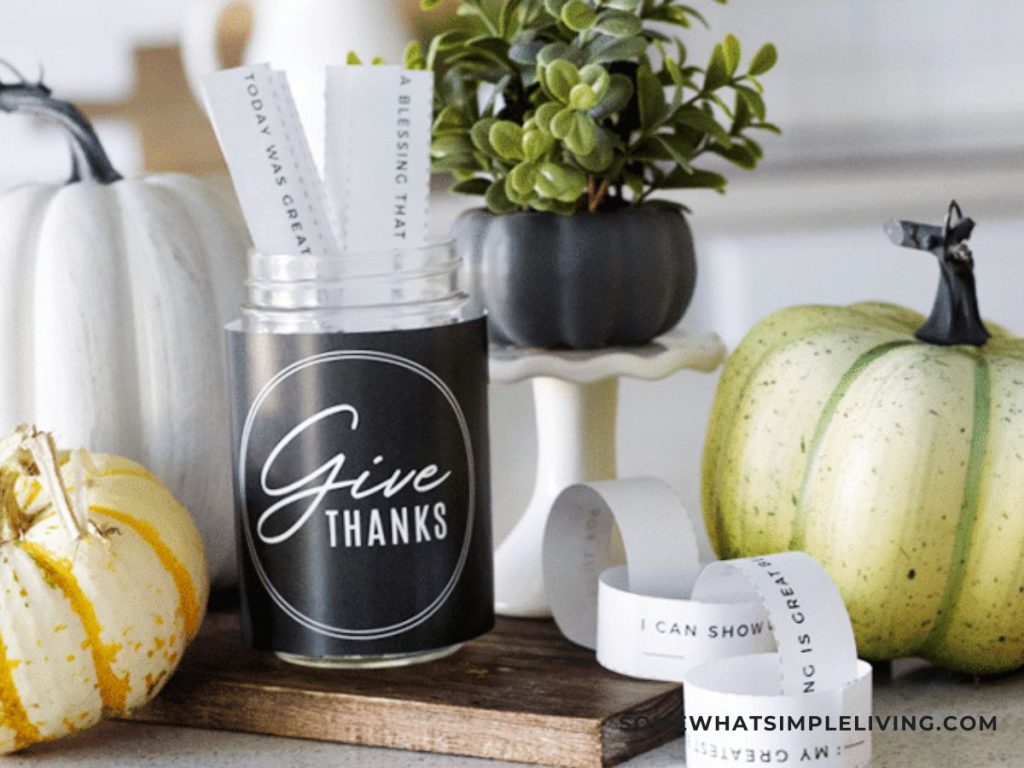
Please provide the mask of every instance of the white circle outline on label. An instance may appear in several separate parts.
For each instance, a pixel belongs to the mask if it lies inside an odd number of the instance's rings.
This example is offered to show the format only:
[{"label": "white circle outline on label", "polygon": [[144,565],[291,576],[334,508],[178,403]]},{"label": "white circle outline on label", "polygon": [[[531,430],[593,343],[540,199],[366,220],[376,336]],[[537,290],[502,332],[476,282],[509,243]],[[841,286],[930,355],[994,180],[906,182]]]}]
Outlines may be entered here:
[{"label": "white circle outline on label", "polygon": [[[291,618],[308,629],[333,638],[347,640],[378,640],[401,634],[427,621],[449,598],[461,575],[468,557],[474,523],[476,491],[474,453],[466,419],[457,399],[446,383],[432,371],[420,364],[397,355],[369,350],[343,350],[318,354],[296,362],[278,372],[262,389],[250,406],[241,436],[237,469],[243,528],[247,546],[259,579],[275,604]],[[324,363],[336,362],[341,360],[359,360],[389,364],[408,370],[424,378],[440,391],[451,407],[458,421],[466,452],[468,483],[468,502],[466,531],[458,562],[445,588],[433,602],[414,616],[389,626],[365,630],[346,629],[319,622],[307,616],[289,603],[275,588],[258,557],[250,528],[246,494],[245,470],[249,440],[256,415],[265,400],[284,380],[304,369]]]}]

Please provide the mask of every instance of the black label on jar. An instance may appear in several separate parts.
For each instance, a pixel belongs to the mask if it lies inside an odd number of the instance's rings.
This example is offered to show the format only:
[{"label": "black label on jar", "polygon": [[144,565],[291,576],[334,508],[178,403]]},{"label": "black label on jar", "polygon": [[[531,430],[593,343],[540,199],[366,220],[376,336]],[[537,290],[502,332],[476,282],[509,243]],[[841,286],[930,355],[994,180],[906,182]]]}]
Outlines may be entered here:
[{"label": "black label on jar", "polygon": [[315,657],[409,653],[446,647],[479,636],[494,627],[487,424],[487,355],[484,319],[420,330],[345,334],[266,334],[229,329],[232,386],[237,536],[240,549],[243,631],[248,643],[256,648]]}]

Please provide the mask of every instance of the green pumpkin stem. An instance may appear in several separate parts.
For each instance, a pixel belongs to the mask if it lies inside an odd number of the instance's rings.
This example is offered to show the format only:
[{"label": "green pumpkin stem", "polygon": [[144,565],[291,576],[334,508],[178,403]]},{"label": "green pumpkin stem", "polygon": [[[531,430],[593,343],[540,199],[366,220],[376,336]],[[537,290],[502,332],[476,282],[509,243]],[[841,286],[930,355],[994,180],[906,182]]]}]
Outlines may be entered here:
[{"label": "green pumpkin stem", "polygon": [[964,216],[957,202],[953,200],[949,207],[944,225],[940,227],[904,221],[890,221],[884,227],[893,243],[899,246],[931,252],[938,260],[940,268],[940,282],[934,306],[928,320],[916,333],[917,338],[928,343],[944,346],[968,345],[978,347],[984,346],[991,335],[981,318],[978,306],[973,256],[967,245],[976,223]]},{"label": "green pumpkin stem", "polygon": [[30,83],[9,65],[4,65],[20,78],[20,82],[10,83],[0,82],[0,111],[35,115],[60,125],[67,131],[72,149],[72,173],[68,183],[80,182],[84,177],[101,184],[111,184],[123,178],[111,163],[92,125],[76,106],[69,102],[53,98],[49,89],[41,83]]}]

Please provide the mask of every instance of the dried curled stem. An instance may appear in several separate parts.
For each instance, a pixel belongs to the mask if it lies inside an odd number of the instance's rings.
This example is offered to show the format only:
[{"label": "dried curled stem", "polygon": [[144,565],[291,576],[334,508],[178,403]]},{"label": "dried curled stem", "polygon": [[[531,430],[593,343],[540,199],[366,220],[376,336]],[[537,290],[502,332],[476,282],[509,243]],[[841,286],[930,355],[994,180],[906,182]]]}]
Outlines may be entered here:
[{"label": "dried curled stem", "polygon": [[48,496],[66,534],[76,542],[98,532],[89,519],[87,501],[85,497],[86,473],[81,457],[73,463],[79,476],[76,486],[76,497],[73,501],[61,471],[57,448],[51,434],[38,430],[35,426],[20,425],[0,442],[0,528],[3,539],[20,535],[31,523],[14,498],[14,484],[22,474],[36,475],[42,488]]}]

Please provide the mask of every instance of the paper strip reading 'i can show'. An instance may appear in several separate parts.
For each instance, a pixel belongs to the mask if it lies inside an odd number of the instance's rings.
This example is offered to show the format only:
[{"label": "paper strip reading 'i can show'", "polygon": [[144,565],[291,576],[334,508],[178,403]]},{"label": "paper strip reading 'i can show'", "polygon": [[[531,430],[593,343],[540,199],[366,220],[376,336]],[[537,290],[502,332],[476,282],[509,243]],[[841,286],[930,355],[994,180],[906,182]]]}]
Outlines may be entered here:
[{"label": "paper strip reading 'i can show'", "polygon": [[[671,488],[656,479],[634,479],[579,485],[566,490],[554,503],[545,535],[543,559],[545,583],[552,612],[561,631],[573,642],[596,649],[601,665],[630,676],[679,682],[687,670],[710,659],[774,649],[763,607],[756,600],[728,603],[691,600],[691,589],[700,569],[695,531],[687,512]],[[607,554],[613,526],[619,527],[629,565],[610,569]]]}]

